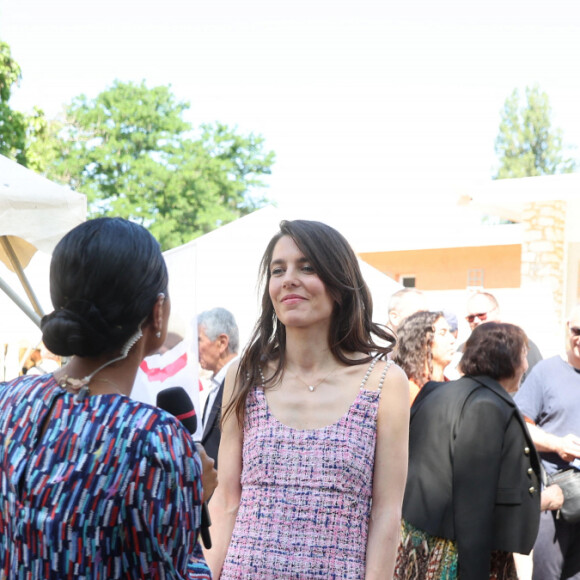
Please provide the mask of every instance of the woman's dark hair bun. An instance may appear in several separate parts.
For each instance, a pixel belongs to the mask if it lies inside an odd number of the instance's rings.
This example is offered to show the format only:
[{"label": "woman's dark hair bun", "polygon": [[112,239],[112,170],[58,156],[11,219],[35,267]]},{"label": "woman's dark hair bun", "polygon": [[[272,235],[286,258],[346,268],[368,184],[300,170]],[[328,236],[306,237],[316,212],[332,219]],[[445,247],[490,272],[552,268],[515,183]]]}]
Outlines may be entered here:
[{"label": "woman's dark hair bun", "polygon": [[166,266],[158,243],[144,227],[120,218],[98,218],[83,223],[66,234],[56,247],[52,257],[50,277],[51,297],[55,311],[42,318],[41,325],[44,342],[48,349],[61,356],[96,356],[119,349],[151,313],[159,293],[167,294],[168,279]]},{"label": "woman's dark hair bun", "polygon": [[62,356],[70,356],[74,354],[81,356],[92,356],[102,353],[106,348],[108,342],[117,342],[118,337],[123,335],[122,328],[111,328],[94,304],[81,300],[74,300],[69,303],[67,308],[62,308],[42,318],[41,325],[45,344],[50,351],[58,353]]},{"label": "woman's dark hair bun", "polygon": [[41,329],[43,333],[43,341],[49,350],[62,356],[71,356],[75,354],[82,356],[90,356],[101,352],[105,344],[106,336],[88,332],[87,324],[77,315],[71,311],[63,309],[44,316],[41,321]]}]

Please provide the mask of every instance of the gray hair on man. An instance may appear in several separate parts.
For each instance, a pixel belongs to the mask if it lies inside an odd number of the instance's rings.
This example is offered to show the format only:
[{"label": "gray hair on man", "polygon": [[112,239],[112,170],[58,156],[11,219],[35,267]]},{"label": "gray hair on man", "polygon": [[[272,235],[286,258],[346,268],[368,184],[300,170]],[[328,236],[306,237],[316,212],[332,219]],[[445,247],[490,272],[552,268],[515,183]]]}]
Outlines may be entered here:
[{"label": "gray hair on man", "polygon": [[220,334],[225,334],[229,337],[228,348],[228,352],[234,354],[238,354],[239,344],[239,330],[233,314],[225,308],[217,307],[200,313],[197,317],[197,324],[203,328],[206,335],[211,341],[215,341]]}]

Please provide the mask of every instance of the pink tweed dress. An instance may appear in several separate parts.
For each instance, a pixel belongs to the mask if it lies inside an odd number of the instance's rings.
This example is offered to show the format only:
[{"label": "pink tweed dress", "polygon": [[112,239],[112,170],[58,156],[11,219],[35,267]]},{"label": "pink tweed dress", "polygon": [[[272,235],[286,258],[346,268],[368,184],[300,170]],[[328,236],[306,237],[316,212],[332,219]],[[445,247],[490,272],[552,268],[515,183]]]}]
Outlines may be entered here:
[{"label": "pink tweed dress", "polygon": [[221,575],[221,579],[364,579],[366,547],[371,502],[376,435],[376,423],[380,392],[388,366],[383,370],[378,391],[365,389],[366,382],[377,360],[372,362],[350,409],[335,423],[324,428],[300,430],[283,425],[270,413],[262,387],[254,388],[247,398],[244,431],[241,502],[228,552]]}]

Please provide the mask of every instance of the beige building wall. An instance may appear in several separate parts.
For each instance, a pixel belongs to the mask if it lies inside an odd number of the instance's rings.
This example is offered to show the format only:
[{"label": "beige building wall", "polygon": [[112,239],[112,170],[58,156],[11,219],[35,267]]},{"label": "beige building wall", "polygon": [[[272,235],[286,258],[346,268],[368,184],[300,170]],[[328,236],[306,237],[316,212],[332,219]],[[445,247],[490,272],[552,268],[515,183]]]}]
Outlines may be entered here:
[{"label": "beige building wall", "polygon": [[568,273],[566,293],[566,298],[564,306],[564,314],[566,318],[574,306],[580,302],[580,243],[570,243],[568,246]]},{"label": "beige building wall", "polygon": [[567,204],[564,200],[550,201],[529,203],[524,206],[522,220],[524,227],[522,250],[522,287],[526,288],[533,285],[542,284],[549,288],[552,294],[554,313],[561,325],[565,320],[565,287],[568,271],[565,253],[566,243],[566,214]]},{"label": "beige building wall", "polygon": [[416,287],[422,290],[455,290],[464,289],[470,286],[482,286],[486,288],[519,288],[521,283],[521,257],[522,249],[520,244],[513,245],[472,247],[437,249],[362,253],[358,254],[363,260],[397,281],[401,281],[401,277],[413,275],[416,279]]}]

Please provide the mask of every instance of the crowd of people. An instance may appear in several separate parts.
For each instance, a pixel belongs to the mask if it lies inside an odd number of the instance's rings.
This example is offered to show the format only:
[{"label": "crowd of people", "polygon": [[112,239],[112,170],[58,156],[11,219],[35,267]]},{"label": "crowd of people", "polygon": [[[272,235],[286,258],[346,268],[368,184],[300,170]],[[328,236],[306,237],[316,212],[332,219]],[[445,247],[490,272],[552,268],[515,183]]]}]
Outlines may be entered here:
[{"label": "crowd of people", "polygon": [[351,246],[339,232],[324,223],[303,220],[283,221],[266,248],[260,266],[261,310],[248,346],[240,345],[235,317],[220,306],[197,315],[199,365],[210,375],[197,427],[191,405],[154,405],[130,397],[143,359],[166,348],[170,310],[167,271],[159,246],[145,228],[118,218],[98,218],[74,228],[57,245],[51,262],[50,287],[54,311],[42,318],[43,348],[64,360],[63,366],[30,373],[0,385],[0,578],[147,578],[178,579],[313,578],[424,580],[514,580],[526,578],[517,555],[533,553],[533,580],[580,579],[580,501],[572,495],[580,465],[580,307],[574,309],[567,323],[568,355],[545,360],[521,327],[502,321],[498,300],[489,292],[476,292],[468,299],[465,317],[472,334],[459,346],[457,316],[446,310],[430,310],[425,293],[405,288],[391,295],[387,321],[374,321],[372,299]]}]

